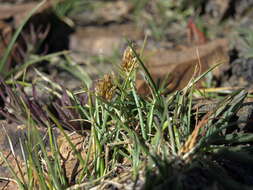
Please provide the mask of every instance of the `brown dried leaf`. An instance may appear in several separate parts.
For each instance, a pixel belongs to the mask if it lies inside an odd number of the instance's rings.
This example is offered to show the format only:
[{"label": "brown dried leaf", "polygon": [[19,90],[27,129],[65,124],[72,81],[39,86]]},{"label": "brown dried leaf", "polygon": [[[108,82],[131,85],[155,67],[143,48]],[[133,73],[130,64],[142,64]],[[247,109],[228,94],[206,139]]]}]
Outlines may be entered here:
[{"label": "brown dried leaf", "polygon": [[[228,43],[226,39],[218,39],[211,42],[179,51],[160,50],[150,51],[145,51],[144,54],[145,59],[144,62],[146,63],[147,67],[155,81],[164,80],[168,75],[167,86],[167,91],[172,91],[181,89],[185,87],[193,76],[194,71],[196,66],[199,62],[197,54],[197,50],[198,48],[201,66],[201,70],[200,75],[206,71],[211,67],[219,63],[225,63],[213,72],[213,74],[218,77],[226,66],[228,62]],[[149,91],[148,89],[148,85],[139,77],[136,83],[137,89],[140,94],[145,94]]]},{"label": "brown dried leaf", "polygon": [[13,28],[8,24],[5,22],[0,20],[0,57],[2,57],[4,53],[5,49],[9,42],[11,38],[13,32]]},{"label": "brown dried leaf", "polygon": [[188,152],[193,149],[196,144],[200,136],[199,137],[199,132],[201,128],[205,126],[205,125],[209,120],[209,118],[212,113],[212,111],[211,111],[207,113],[202,119],[195,127],[193,131],[190,136],[189,136],[187,140],[181,148],[179,152],[180,152],[181,155]]},{"label": "brown dried leaf", "polygon": [[[1,4],[0,9],[0,20],[6,20],[4,19],[14,18],[14,22],[16,27],[21,23],[30,11],[38,5],[38,2],[29,2],[31,3],[15,4]],[[47,1],[37,12],[38,13],[43,11],[46,9],[50,8],[52,3],[51,1]]]},{"label": "brown dried leaf", "polygon": [[[78,160],[72,148],[69,144],[64,136],[59,136],[57,139],[58,145],[59,143],[59,148],[61,155],[63,159],[63,166],[66,172],[66,175],[68,179],[70,179],[77,174],[78,174],[79,169]],[[85,146],[86,148],[86,143],[85,137],[76,133],[70,136],[71,141],[76,147],[76,148],[81,154],[84,160],[86,156]]]}]

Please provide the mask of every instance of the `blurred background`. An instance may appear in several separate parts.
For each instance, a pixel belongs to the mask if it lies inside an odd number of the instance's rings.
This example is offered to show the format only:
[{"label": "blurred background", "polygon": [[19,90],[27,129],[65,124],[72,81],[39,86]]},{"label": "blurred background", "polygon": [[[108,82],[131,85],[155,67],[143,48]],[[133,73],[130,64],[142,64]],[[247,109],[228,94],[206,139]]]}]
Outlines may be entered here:
[{"label": "blurred background", "polygon": [[[69,88],[77,88],[83,82],[91,81],[104,74],[112,71],[117,72],[117,67],[128,40],[133,41],[140,50],[146,40],[143,58],[154,78],[158,81],[170,74],[169,90],[182,89],[192,76],[193,71],[198,60],[196,46],[198,49],[202,67],[202,73],[213,65],[223,63],[213,74],[208,75],[208,79],[201,82],[200,87],[245,87],[251,90],[253,79],[252,74],[253,38],[252,25],[253,1],[249,0],[170,0],[166,1],[162,0],[64,0],[56,1],[48,0],[31,18],[26,24],[17,40],[10,56],[2,71],[2,75],[9,78],[8,71],[18,79],[17,71],[19,66],[39,55],[43,55],[64,50],[71,50],[67,60],[64,56],[36,64],[36,68],[49,76],[54,80],[65,85]],[[29,11],[41,1],[29,0],[0,0],[0,29],[1,33],[0,54],[2,56],[13,35],[20,25]],[[79,72],[85,72],[87,76],[86,80],[80,77]],[[27,77],[34,77],[34,72],[30,73],[28,68]],[[138,88],[143,88],[141,83]]]}]

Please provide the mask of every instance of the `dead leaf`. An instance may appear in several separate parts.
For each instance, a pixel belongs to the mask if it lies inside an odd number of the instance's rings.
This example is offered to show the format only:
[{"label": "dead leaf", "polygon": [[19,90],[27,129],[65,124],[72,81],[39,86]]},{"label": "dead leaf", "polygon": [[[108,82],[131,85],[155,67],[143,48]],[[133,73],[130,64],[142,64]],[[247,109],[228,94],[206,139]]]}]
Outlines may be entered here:
[{"label": "dead leaf", "polygon": [[188,33],[187,32],[188,36],[188,40],[191,45],[193,43],[197,45],[205,44],[207,40],[205,34],[201,31],[200,30],[196,25],[193,18],[190,18],[187,25]]},{"label": "dead leaf", "polygon": [[210,115],[214,112],[211,111],[207,113],[202,119],[195,127],[193,131],[190,136],[189,136],[187,140],[181,148],[180,151],[179,151],[181,155],[186,153],[192,150],[196,144],[199,138],[199,133],[201,128],[205,126],[205,125],[209,120]]},{"label": "dead leaf", "polygon": [[[13,18],[16,28],[21,23],[30,11],[38,5],[38,3],[34,2],[29,2],[31,3],[15,4],[1,4],[0,9],[0,20],[3,20]],[[52,2],[48,1],[36,12],[38,13],[43,11],[51,7]]]},{"label": "dead leaf", "polygon": [[5,22],[0,20],[0,57],[2,57],[4,53],[5,49],[9,42],[11,38],[13,32],[13,28],[8,24]]},{"label": "dead leaf", "polygon": [[[63,159],[63,166],[66,172],[66,175],[69,180],[74,176],[78,174],[79,168],[80,170],[79,165],[77,157],[74,151],[63,135],[62,135],[57,138],[58,145],[59,143],[59,148],[61,155]],[[70,136],[71,141],[75,146],[76,149],[80,152],[83,159],[87,158],[86,157],[86,152],[84,149],[87,142],[85,141],[85,137],[76,133]]]},{"label": "dead leaf", "polygon": [[[199,61],[196,53],[198,48],[201,67],[201,73],[205,72],[211,67],[219,63],[225,63],[212,73],[218,78],[228,63],[228,43],[226,39],[218,39],[211,42],[179,51],[164,50],[144,51],[144,61],[147,67],[155,81],[161,81],[167,77],[165,76],[169,76],[167,82],[167,90],[172,91],[181,89],[185,87],[193,76],[194,70]],[[148,90],[148,86],[140,76],[136,83],[137,89],[140,94],[147,94]]]},{"label": "dead leaf", "polygon": [[18,189],[18,187],[17,183],[16,183],[13,181],[2,181],[1,180],[0,185],[1,190],[11,190]]}]

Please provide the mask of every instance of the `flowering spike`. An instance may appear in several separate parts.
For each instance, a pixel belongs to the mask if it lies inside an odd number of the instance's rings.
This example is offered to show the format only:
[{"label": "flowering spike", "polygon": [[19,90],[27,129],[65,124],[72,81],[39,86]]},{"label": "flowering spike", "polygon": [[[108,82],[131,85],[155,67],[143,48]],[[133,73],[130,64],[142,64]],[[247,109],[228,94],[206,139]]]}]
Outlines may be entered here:
[{"label": "flowering spike", "polygon": [[122,61],[122,65],[121,65],[123,70],[127,73],[130,73],[132,69],[133,70],[137,65],[137,59],[134,54],[132,49],[129,47],[127,47],[124,52]]},{"label": "flowering spike", "polygon": [[96,94],[97,95],[101,97],[106,100],[111,100],[113,98],[114,94],[116,88],[113,83],[112,80],[113,77],[111,75],[107,74],[108,75],[104,75],[104,78],[98,81],[98,82],[95,88]]}]

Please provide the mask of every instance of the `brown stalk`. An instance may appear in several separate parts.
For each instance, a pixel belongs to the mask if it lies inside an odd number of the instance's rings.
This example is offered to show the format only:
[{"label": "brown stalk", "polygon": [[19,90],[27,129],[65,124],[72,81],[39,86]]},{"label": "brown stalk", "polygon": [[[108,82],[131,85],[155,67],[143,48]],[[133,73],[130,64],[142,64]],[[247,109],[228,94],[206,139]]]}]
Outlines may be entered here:
[{"label": "brown stalk", "polygon": [[193,131],[190,136],[189,136],[187,140],[180,150],[180,155],[184,154],[188,152],[194,148],[194,146],[195,146],[199,136],[199,132],[201,128],[202,128],[206,125],[210,118],[209,118],[213,113],[213,111],[209,111],[195,127]]}]

